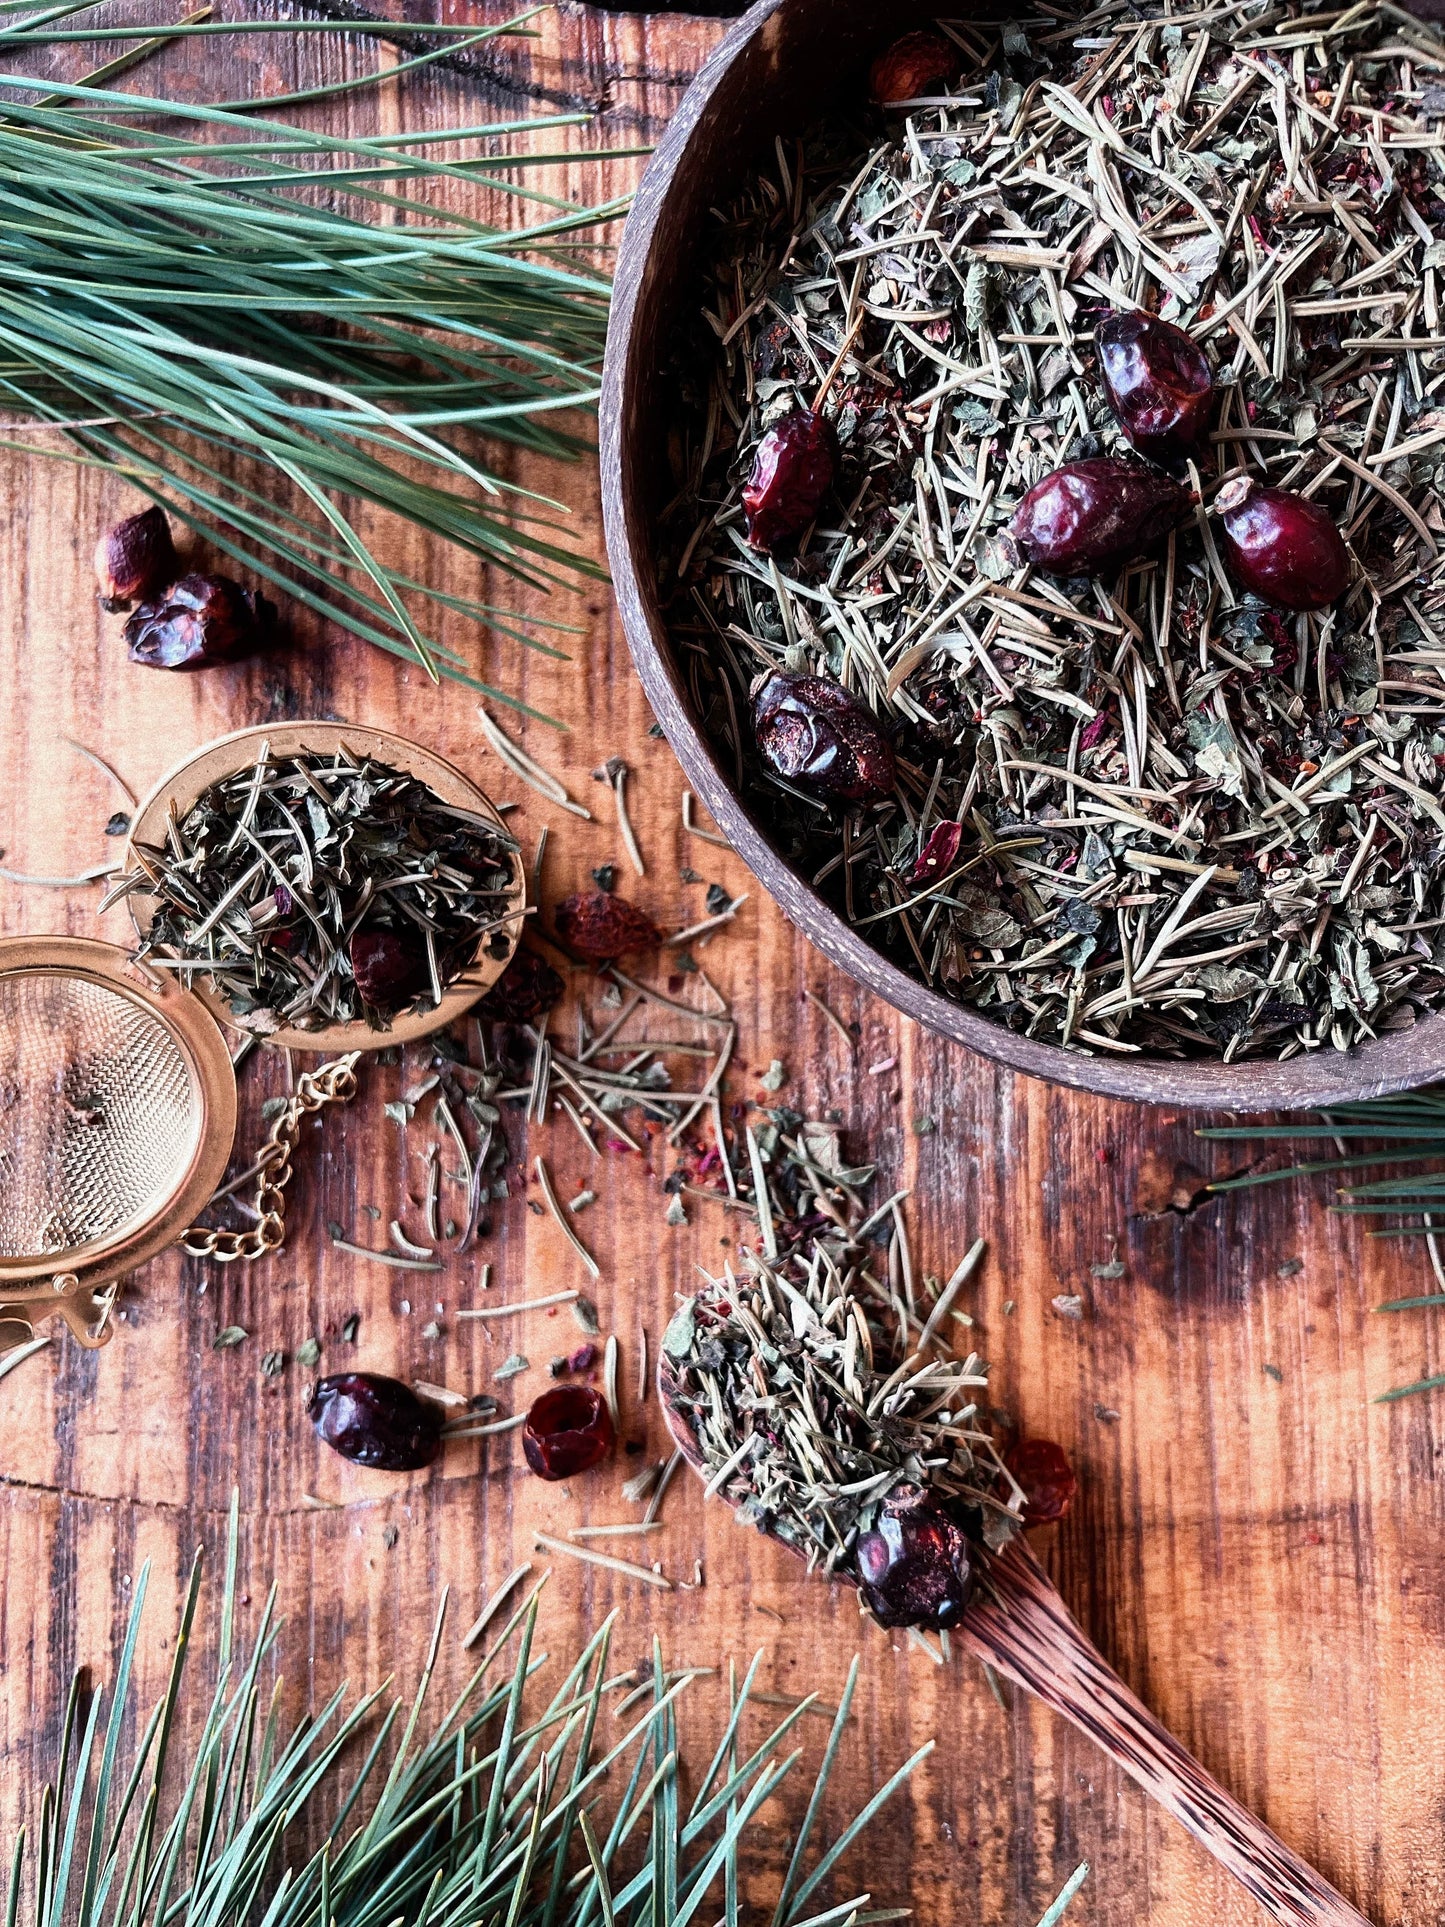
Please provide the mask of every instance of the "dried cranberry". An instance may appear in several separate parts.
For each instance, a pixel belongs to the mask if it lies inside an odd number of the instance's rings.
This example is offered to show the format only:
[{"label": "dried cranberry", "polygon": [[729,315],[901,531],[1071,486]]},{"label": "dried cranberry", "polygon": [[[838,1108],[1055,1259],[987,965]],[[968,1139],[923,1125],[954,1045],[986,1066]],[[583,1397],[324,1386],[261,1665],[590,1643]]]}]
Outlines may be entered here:
[{"label": "dried cranberry", "polygon": [[1088,573],[1124,560],[1161,539],[1181,518],[1191,501],[1189,490],[1137,462],[1115,457],[1097,457],[1069,464],[1044,478],[1025,494],[1010,523],[1010,533],[1032,563],[1063,573]]},{"label": "dried cranberry", "polygon": [[1214,402],[1212,372],[1205,354],[1188,334],[1173,324],[1143,312],[1113,314],[1099,324],[1095,333],[1096,350],[1107,398],[1125,437],[1143,454],[1163,463],[1181,460],[1195,453],[1208,430]]},{"label": "dried cranberry", "polygon": [[357,931],[350,940],[349,952],[353,976],[363,1002],[381,1011],[392,1011],[410,1002],[432,985],[426,954],[417,943],[392,931]]},{"label": "dried cranberry", "polygon": [[118,522],[97,544],[94,560],[100,595],[107,608],[118,609],[141,597],[150,595],[175,579],[179,566],[168,518],[158,505]]},{"label": "dried cranberry", "polygon": [[873,63],[869,77],[869,93],[875,103],[886,107],[939,92],[956,73],[959,62],[958,51],[952,42],[929,29],[907,33],[889,46]]},{"label": "dried cranberry", "polygon": [[418,1397],[407,1385],[388,1377],[364,1373],[348,1373],[321,1379],[309,1395],[308,1410],[319,1437],[342,1456],[366,1467],[394,1471],[416,1470],[430,1464],[440,1451],[442,1415],[439,1407]]},{"label": "dried cranberry", "polygon": [[522,1437],[524,1455],[532,1471],[545,1480],[558,1481],[586,1471],[602,1461],[612,1450],[615,1440],[614,1425],[606,1402],[599,1392],[585,1385],[565,1385],[542,1394],[529,1409]]},{"label": "dried cranberry", "polygon": [[908,878],[909,887],[916,888],[934,883],[948,873],[956,860],[963,834],[961,823],[951,819],[938,823],[930,834]]},{"label": "dried cranberry", "polygon": [[833,482],[836,467],[835,436],[828,422],[810,410],[799,408],[790,413],[762,437],[742,496],[749,542],[756,549],[766,552],[805,530],[814,519]]},{"label": "dried cranberry", "polygon": [[854,1555],[865,1605],[882,1626],[890,1627],[921,1626],[944,1628],[957,1624],[972,1594],[974,1577],[968,1541],[960,1528],[937,1503],[915,1486],[900,1486],[890,1496],[874,1529],[860,1535]]},{"label": "dried cranberry", "polygon": [[564,992],[562,978],[532,948],[520,947],[502,974],[477,1004],[477,1014],[488,1020],[519,1025],[531,1022],[552,1008]]},{"label": "dried cranberry", "polygon": [[557,905],[553,918],[560,941],[580,958],[593,962],[611,962],[629,953],[654,949],[661,939],[653,922],[627,899],[599,891],[575,893]]},{"label": "dried cranberry", "polygon": [[892,792],[897,774],[893,748],[868,707],[839,684],[825,678],[779,671],[763,677],[753,690],[753,728],[761,757],[775,775],[804,789],[850,801],[878,800]]},{"label": "dried cranberry", "polygon": [[1214,499],[1221,518],[1227,557],[1239,581],[1248,591],[1292,610],[1309,610],[1323,607],[1343,594],[1350,580],[1350,558],[1342,537],[1327,511],[1300,494],[1256,483],[1252,478],[1241,476],[1228,481]]},{"label": "dried cranberry", "polygon": [[1077,1478],[1063,1448],[1053,1441],[1037,1438],[1018,1442],[1005,1456],[1005,1465],[1026,1496],[1025,1524],[1030,1526],[1057,1520],[1067,1512],[1077,1489]]},{"label": "dried cranberry", "polygon": [[131,660],[146,666],[175,669],[195,668],[227,659],[268,639],[275,626],[276,608],[260,594],[248,591],[227,577],[190,574],[173,583],[157,599],[142,604],[125,624],[124,635]]}]

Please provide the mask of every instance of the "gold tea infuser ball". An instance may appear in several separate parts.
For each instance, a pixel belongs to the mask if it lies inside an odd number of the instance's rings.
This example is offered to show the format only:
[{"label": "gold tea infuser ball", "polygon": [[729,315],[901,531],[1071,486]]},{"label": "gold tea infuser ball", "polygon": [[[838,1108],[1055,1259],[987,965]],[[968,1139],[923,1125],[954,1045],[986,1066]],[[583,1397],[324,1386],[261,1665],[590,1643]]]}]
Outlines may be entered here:
[{"label": "gold tea infuser ball", "polygon": [[[513,854],[514,904],[502,924],[507,941],[488,946],[432,1007],[405,1011],[384,1031],[360,1021],[309,1031],[280,1029],[265,1041],[336,1058],[302,1075],[257,1159],[257,1224],[243,1232],[188,1229],[216,1192],[234,1148],[238,1093],[231,1053],[221,1026],[233,1022],[227,1001],[201,971],[157,971],[110,943],[62,937],[0,939],[0,1354],[28,1340],[43,1318],[58,1314],[82,1344],[94,1347],[110,1337],[110,1310],[121,1279],[172,1244],[223,1262],[261,1258],[285,1241],[284,1195],[302,1117],[356,1092],[355,1066],[361,1053],[423,1038],[460,1017],[499,977],[514,953],[526,907],[524,868]],[[442,801],[505,830],[492,802],[458,770],[433,753],[385,731],[332,723],[290,723],[236,733],[197,752],[154,789],[135,813],[128,850],[164,838],[204,792],[227,776],[304,753],[374,761],[417,777]],[[138,932],[144,938],[156,910],[155,899],[136,892],[130,901]]]}]

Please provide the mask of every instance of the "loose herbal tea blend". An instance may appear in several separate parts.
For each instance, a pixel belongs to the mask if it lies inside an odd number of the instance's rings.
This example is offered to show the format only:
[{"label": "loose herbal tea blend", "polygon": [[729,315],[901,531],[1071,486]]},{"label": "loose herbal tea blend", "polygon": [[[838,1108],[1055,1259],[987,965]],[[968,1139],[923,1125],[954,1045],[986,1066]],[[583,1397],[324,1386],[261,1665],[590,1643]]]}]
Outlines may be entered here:
[{"label": "loose herbal tea blend", "polygon": [[[1445,580],[1438,475],[1445,448],[1440,278],[1445,266],[1445,41],[1391,3],[1324,9],[1261,0],[1168,13],[1111,2],[1085,14],[1040,13],[1000,29],[944,20],[928,48],[926,97],[820,129],[718,216],[701,319],[676,358],[685,403],[678,494],[664,533],[671,622],[697,705],[744,794],[786,856],[871,940],[929,984],[1013,1028],[1078,1051],[1282,1058],[1409,1024],[1445,994]],[[892,71],[923,71],[908,46],[873,71],[877,99],[896,100]],[[936,79],[940,39],[955,79]]]},{"label": "loose herbal tea blend", "polygon": [[520,904],[513,842],[491,818],[443,801],[415,776],[349,752],[273,756],[264,745],[254,765],[216,782],[181,819],[172,814],[165,845],[133,845],[135,864],[106,900],[139,893],[157,896],[160,905],[137,954],[151,965],[209,977],[228,1001],[237,1026],[263,1036],[284,1027],[312,1030],[362,1020],[381,1030],[404,1009],[434,1008],[486,945],[504,955]]},{"label": "loose herbal tea blend", "polygon": [[[865,1220],[859,1195],[873,1171],[842,1166],[837,1129],[781,1114],[762,1140],[748,1131],[753,1200],[762,1231],[762,1252],[746,1249],[698,1297],[684,1301],[663,1338],[668,1401],[694,1433],[709,1486],[737,1507],[737,1516],[805,1554],[810,1568],[856,1583],[868,1608],[884,1625],[948,1627],[958,1621],[980,1578],[985,1555],[1004,1546],[1022,1527],[1026,1495],[999,1455],[977,1403],[989,1375],[979,1355],[953,1353],[955,1299],[983,1253],[976,1243],[944,1286],[930,1277],[919,1300],[897,1201]],[[891,1212],[893,1241],[880,1277],[865,1235]]]}]

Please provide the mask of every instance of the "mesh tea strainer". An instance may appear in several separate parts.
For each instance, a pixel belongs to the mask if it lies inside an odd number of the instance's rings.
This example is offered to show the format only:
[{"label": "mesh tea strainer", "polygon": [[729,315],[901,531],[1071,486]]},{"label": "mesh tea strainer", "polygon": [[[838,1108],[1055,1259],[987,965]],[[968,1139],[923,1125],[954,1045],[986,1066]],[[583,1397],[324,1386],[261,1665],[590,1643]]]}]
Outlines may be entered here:
[{"label": "mesh tea strainer", "polygon": [[[192,1253],[225,1261],[263,1256],[284,1241],[284,1194],[302,1115],[353,1095],[359,1053],[420,1038],[454,1021],[494,982],[511,959],[525,909],[525,878],[519,859],[515,866],[516,909],[504,955],[483,954],[434,1009],[409,1013],[380,1033],[359,1022],[315,1032],[282,1032],[267,1041],[306,1051],[342,1052],[338,1060],[302,1076],[255,1163],[258,1225],[244,1233],[186,1230],[217,1189],[233,1150],[237,1105],[235,1073],[222,1029],[229,1008],[202,977],[188,990],[103,942],[60,937],[0,939],[0,1353],[28,1339],[40,1318],[59,1314],[82,1344],[96,1347],[109,1337],[109,1311],[120,1279],[183,1237]],[[198,751],[151,792],[135,815],[132,838],[161,836],[170,810],[183,816],[203,791],[225,776],[254,765],[264,741],[275,758],[302,752],[365,754],[417,776],[444,800],[502,821],[488,798],[444,759],[385,731],[328,723],[296,723],[240,732]],[[140,932],[150,919],[145,898],[131,899]]]}]

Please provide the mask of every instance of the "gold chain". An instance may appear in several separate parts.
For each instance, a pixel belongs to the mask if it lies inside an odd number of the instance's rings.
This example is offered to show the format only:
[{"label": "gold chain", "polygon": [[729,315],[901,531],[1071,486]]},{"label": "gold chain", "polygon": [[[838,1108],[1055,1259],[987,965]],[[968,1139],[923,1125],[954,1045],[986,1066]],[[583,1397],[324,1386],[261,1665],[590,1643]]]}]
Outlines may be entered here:
[{"label": "gold chain", "polygon": [[285,1191],[293,1176],[292,1159],[298,1144],[302,1117],[314,1114],[330,1103],[347,1103],[357,1094],[355,1067],[361,1053],[352,1052],[300,1077],[297,1088],[276,1120],[256,1162],[258,1174],[254,1203],[260,1221],[246,1232],[192,1227],[183,1234],[182,1245],[187,1254],[223,1262],[254,1261],[283,1247],[285,1236]]}]

